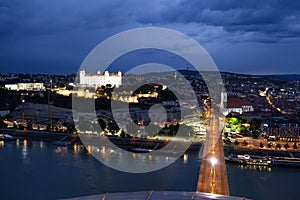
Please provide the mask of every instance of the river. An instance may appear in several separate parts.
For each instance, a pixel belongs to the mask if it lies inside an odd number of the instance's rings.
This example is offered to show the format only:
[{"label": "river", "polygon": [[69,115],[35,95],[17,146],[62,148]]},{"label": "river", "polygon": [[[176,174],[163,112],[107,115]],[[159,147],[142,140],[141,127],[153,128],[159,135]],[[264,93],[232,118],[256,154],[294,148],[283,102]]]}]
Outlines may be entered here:
[{"label": "river", "polygon": [[[198,177],[199,168],[201,161],[196,153],[190,153],[167,167],[157,171],[143,174],[133,174],[117,171],[107,167],[98,161],[86,151],[71,147],[58,147],[53,145],[49,142],[41,141],[19,141],[0,142],[0,199],[56,199],[67,198],[111,192],[121,192],[153,190],[184,191],[195,191]],[[246,197],[252,199],[299,199],[299,192],[297,191],[300,178],[300,168],[294,168],[277,167],[269,168],[245,168],[232,164],[227,164],[228,178],[230,193],[233,196]]]}]

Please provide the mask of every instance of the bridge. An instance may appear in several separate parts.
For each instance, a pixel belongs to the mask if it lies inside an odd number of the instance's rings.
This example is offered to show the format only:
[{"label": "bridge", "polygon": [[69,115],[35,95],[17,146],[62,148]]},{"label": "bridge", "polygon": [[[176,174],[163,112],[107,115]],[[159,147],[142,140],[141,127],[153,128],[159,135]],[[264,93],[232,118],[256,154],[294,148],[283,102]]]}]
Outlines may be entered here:
[{"label": "bridge", "polygon": [[199,173],[198,181],[197,186],[197,192],[216,194],[222,195],[229,196],[229,191],[227,175],[226,166],[224,158],[224,152],[223,148],[222,135],[220,132],[222,131],[223,127],[221,127],[219,117],[214,114],[210,112],[209,114],[208,129],[206,135],[206,139],[203,150],[202,155],[203,155]]}]

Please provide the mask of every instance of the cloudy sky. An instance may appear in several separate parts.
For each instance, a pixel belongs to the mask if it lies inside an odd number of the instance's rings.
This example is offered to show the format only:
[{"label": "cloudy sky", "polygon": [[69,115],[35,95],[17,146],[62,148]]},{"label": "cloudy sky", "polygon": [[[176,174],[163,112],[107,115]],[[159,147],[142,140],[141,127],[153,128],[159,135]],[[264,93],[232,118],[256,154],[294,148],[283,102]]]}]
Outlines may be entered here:
[{"label": "cloudy sky", "polygon": [[[87,54],[98,44],[109,37],[122,31],[134,28],[154,26],[174,29],[188,35],[200,43],[212,57],[221,71],[257,74],[287,74],[300,73],[300,1],[292,0],[239,1],[233,0],[224,1],[210,0],[205,1],[195,0],[133,0],[129,1],[121,0],[0,0],[0,72],[20,72],[69,74],[77,71]],[[147,61],[147,53],[143,52],[138,56],[131,56],[134,58]],[[134,61],[127,59],[124,66]],[[169,56],[160,55],[164,58]]]}]

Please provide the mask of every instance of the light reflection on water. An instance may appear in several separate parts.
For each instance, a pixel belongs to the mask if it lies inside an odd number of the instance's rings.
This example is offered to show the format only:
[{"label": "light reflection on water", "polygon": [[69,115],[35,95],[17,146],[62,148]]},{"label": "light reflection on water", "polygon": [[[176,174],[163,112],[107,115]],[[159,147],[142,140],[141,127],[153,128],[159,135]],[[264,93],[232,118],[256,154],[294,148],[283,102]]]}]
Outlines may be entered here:
[{"label": "light reflection on water", "polygon": [[43,149],[44,147],[44,142],[42,141],[38,142],[40,143],[40,149]]},{"label": "light reflection on water", "polygon": [[26,160],[28,156],[27,142],[26,138],[23,142],[22,155],[23,160]]},{"label": "light reflection on water", "polygon": [[188,161],[188,154],[186,152],[183,157],[184,164],[186,164]]},{"label": "light reflection on water", "polygon": [[259,171],[264,171],[271,172],[272,170],[273,169],[269,166],[264,166],[248,165],[237,165],[237,169],[238,168],[242,170],[246,170]]},{"label": "light reflection on water", "polygon": [[20,146],[20,142],[18,138],[16,141],[16,146],[19,147]]},{"label": "light reflection on water", "polygon": [[[0,174],[1,180],[0,195],[0,199],[57,199],[82,196],[110,192],[117,192],[151,190],[195,191],[198,175],[200,165],[200,161],[197,153],[188,153],[168,167],[156,172],[141,174],[130,174],[117,171],[109,168],[103,165],[88,154],[88,150],[81,145],[75,145],[68,147],[61,147],[55,146],[48,142],[22,140],[6,142],[0,142]],[[299,168],[271,168],[273,169],[245,166],[241,166],[231,164],[227,165],[230,193],[235,196],[244,196],[254,199],[295,199],[298,180],[296,177],[300,175]],[[129,155],[134,162],[144,162],[148,164],[155,162],[170,162],[173,158],[170,156],[165,156],[155,157],[138,153],[133,153]],[[90,151],[95,151],[106,159],[116,159],[116,155],[121,161],[122,155],[115,151],[104,146],[96,147],[91,146]],[[19,192],[11,192],[11,188],[17,188]],[[286,184],[281,184],[283,180]],[[280,192],[284,189],[285,193]]]},{"label": "light reflection on water", "polygon": [[4,147],[4,143],[5,145],[4,141],[0,141],[0,147]]},{"label": "light reflection on water", "polygon": [[[100,146],[100,147],[88,145],[86,149],[88,155],[95,155],[99,156],[104,160],[108,160],[108,162],[118,162],[122,163],[125,159],[129,159],[133,163],[139,163],[147,165],[153,165],[155,161],[156,162],[161,162],[170,163],[175,161],[177,157],[173,157],[168,154],[157,155],[153,155],[150,153],[132,153],[128,156],[123,154],[123,151],[119,151],[106,146]],[[78,145],[74,144],[73,146],[73,150],[76,155],[79,151],[78,148],[81,147],[81,152],[84,152],[84,148],[86,148],[82,145]],[[185,163],[186,165],[187,161],[187,154],[185,154],[184,164]]]}]

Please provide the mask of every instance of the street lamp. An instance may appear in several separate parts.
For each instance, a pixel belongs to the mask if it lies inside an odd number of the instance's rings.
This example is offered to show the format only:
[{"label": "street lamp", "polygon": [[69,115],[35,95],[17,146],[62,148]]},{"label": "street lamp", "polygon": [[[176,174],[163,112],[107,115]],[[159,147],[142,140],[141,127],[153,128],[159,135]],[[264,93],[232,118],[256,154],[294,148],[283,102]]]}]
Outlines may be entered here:
[{"label": "street lamp", "polygon": [[214,165],[217,164],[218,160],[214,157],[213,156],[210,160],[212,166],[216,166]]},{"label": "street lamp", "polygon": [[25,112],[24,107],[25,101],[23,93],[21,95],[22,109],[22,123],[23,127],[25,123]]}]

